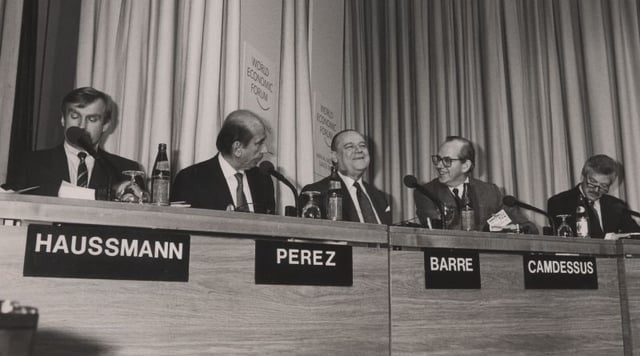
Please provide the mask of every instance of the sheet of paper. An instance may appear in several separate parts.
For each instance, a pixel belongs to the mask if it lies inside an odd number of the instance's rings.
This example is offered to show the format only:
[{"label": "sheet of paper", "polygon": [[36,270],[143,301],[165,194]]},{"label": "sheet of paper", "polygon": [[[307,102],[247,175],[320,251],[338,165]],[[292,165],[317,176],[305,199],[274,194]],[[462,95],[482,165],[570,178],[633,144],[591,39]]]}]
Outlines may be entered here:
[{"label": "sheet of paper", "polygon": [[85,188],[79,187],[68,182],[63,181],[58,192],[58,197],[91,200],[95,200],[95,189]]}]

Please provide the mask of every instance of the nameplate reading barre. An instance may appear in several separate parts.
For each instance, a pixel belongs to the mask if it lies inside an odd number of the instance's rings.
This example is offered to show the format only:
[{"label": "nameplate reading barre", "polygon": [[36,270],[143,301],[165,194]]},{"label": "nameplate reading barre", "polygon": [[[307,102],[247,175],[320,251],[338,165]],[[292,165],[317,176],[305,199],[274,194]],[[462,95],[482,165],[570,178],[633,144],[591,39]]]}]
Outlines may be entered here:
[{"label": "nameplate reading barre", "polygon": [[479,252],[472,250],[429,248],[424,251],[425,271],[425,283],[426,289],[480,289],[481,285],[479,256]]},{"label": "nameplate reading barre", "polygon": [[596,264],[596,258],[585,256],[539,256],[523,255],[523,262],[525,289],[598,289],[598,282]]},{"label": "nameplate reading barre", "polygon": [[180,281],[187,282],[189,277],[190,236],[185,233],[179,233],[137,228],[85,225],[52,226],[48,225],[29,225],[28,229],[23,274],[27,276],[131,280],[166,281]]},{"label": "nameplate reading barre", "polygon": [[315,285],[320,286],[353,286],[352,258],[352,247],[343,245],[296,243],[274,241],[256,240],[255,259],[255,284]]}]

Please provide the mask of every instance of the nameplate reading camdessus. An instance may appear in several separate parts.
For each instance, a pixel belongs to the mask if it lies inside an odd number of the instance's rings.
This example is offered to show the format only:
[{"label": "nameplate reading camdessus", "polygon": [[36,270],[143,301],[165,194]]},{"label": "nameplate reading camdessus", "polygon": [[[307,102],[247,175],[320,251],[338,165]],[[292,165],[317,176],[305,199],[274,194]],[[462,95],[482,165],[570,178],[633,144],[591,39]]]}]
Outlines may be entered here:
[{"label": "nameplate reading camdessus", "polygon": [[425,283],[426,289],[480,289],[481,285],[479,256],[478,251],[473,250],[430,248],[424,251],[425,271]]},{"label": "nameplate reading camdessus", "polygon": [[586,256],[523,255],[523,262],[525,289],[598,289],[598,281],[596,263],[596,257]]},{"label": "nameplate reading camdessus", "polygon": [[189,281],[190,236],[185,233],[136,228],[88,225],[72,225],[56,226],[35,224],[28,227],[23,276],[133,280],[164,281]]},{"label": "nameplate reading camdessus", "polygon": [[352,258],[352,247],[344,245],[281,242],[277,241],[256,240],[255,257],[255,284],[315,285],[320,286],[353,286]]}]

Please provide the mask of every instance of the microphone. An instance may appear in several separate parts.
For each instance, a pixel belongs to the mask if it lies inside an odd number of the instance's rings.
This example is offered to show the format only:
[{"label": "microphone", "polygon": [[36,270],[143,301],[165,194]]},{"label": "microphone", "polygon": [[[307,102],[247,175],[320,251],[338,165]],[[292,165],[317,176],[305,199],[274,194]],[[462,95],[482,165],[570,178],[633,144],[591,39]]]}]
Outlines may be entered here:
[{"label": "microphone", "polygon": [[276,171],[274,165],[269,161],[262,161],[259,165],[259,169],[262,174],[266,175],[270,175],[274,177],[283,183],[290,188],[293,193],[295,201],[295,208],[298,213],[298,192],[294,185],[285,177],[280,173]]},{"label": "microphone", "polygon": [[109,160],[105,159],[94,147],[92,143],[89,135],[86,131],[79,127],[74,126],[68,128],[65,133],[66,138],[70,143],[83,149],[88,153],[95,158],[96,162],[102,166],[107,172],[108,183],[107,192],[107,200],[111,200],[112,180],[117,177],[120,173]]},{"label": "microphone", "polygon": [[523,208],[529,210],[542,214],[546,216],[550,222],[553,230],[553,233],[555,236],[556,232],[555,222],[552,216],[545,211],[536,207],[520,201],[513,196],[508,195],[503,197],[503,204],[509,207],[518,206]]},{"label": "microphone", "polygon": [[418,184],[416,177],[412,175],[405,175],[403,181],[405,185],[410,188],[414,188],[433,202],[439,210],[441,219],[443,226],[445,226],[445,211],[443,202],[436,197],[430,192],[425,188],[422,185]]},{"label": "microphone", "polygon": [[634,211],[627,208],[622,207],[624,212],[636,217],[640,217],[640,212]]},{"label": "microphone", "polygon": [[89,153],[91,156],[96,157],[97,153],[91,141],[89,134],[84,130],[79,127],[74,126],[67,129],[66,133],[66,137],[69,142],[74,145],[80,147]]}]

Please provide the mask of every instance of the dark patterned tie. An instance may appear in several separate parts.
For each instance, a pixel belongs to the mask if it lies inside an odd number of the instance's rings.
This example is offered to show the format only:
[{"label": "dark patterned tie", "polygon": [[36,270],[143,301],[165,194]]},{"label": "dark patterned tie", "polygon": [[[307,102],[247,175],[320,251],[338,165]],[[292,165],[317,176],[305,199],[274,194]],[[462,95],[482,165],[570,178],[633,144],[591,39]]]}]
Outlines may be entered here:
[{"label": "dark patterned tie", "polygon": [[245,194],[244,195],[243,184],[243,174],[241,173],[237,173],[236,172],[235,177],[238,183],[236,191],[236,211],[247,212],[249,212],[248,205]]},{"label": "dark patterned tie", "polygon": [[589,201],[588,208],[588,212],[590,223],[590,234],[597,237],[601,236],[603,234],[603,230],[600,224],[600,222],[599,215],[594,206],[595,201]]},{"label": "dark patterned tie", "polygon": [[78,157],[80,161],[78,166],[77,175],[77,186],[86,188],[88,185],[88,172],[87,167],[85,161],[85,159],[87,155],[85,152],[79,152]]},{"label": "dark patterned tie", "polygon": [[361,212],[365,223],[370,223],[377,224],[378,222],[375,213],[371,204],[369,200],[363,190],[360,184],[356,181],[354,185],[356,189],[356,193]]},{"label": "dark patterned tie", "polygon": [[461,200],[459,196],[459,191],[457,188],[453,188],[452,190],[457,209],[459,212],[461,209]]}]

